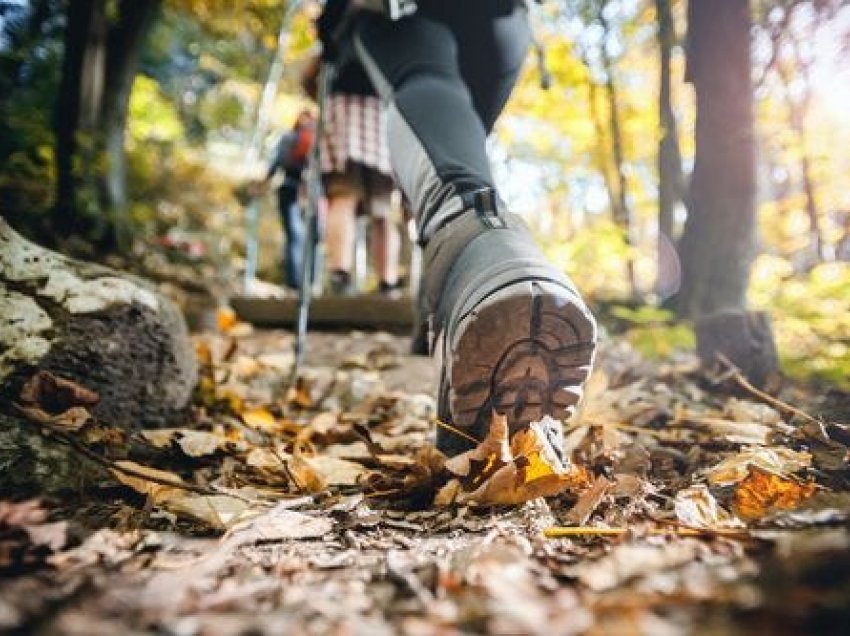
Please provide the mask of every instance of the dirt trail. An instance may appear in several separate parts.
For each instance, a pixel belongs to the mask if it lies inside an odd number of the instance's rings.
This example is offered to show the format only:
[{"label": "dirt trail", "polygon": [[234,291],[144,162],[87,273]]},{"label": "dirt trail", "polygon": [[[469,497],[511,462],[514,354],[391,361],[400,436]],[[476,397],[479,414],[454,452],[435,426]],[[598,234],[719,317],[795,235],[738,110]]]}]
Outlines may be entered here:
[{"label": "dirt trail", "polygon": [[[8,577],[0,582],[0,630],[49,634],[165,633],[178,635],[297,634],[581,634],[776,633],[840,633],[850,618],[850,548],[847,449],[836,430],[772,409],[746,395],[734,397],[695,372],[687,356],[650,364],[622,344],[606,344],[582,414],[568,426],[567,444],[574,462],[587,470],[591,485],[512,508],[414,506],[406,493],[378,491],[378,484],[417,472],[414,464],[403,462],[430,441],[434,374],[429,360],[405,355],[406,339],[374,334],[311,334],[308,373],[312,384],[281,407],[280,389],[291,341],[286,332],[240,332],[238,326],[228,335],[200,335],[213,370],[194,424],[210,436],[196,438],[184,432],[158,442],[163,460],[149,459],[149,466],[222,491],[190,500],[216,509],[213,517],[190,506],[187,493],[164,495],[127,479],[87,491],[70,509],[60,503],[49,519],[32,512],[0,515],[0,563]],[[305,433],[316,452],[304,461],[328,483],[313,492],[299,481],[299,451],[281,442]],[[288,462],[267,463],[269,452],[284,454]],[[50,525],[71,512],[70,527]],[[551,538],[556,528],[572,536]]]}]

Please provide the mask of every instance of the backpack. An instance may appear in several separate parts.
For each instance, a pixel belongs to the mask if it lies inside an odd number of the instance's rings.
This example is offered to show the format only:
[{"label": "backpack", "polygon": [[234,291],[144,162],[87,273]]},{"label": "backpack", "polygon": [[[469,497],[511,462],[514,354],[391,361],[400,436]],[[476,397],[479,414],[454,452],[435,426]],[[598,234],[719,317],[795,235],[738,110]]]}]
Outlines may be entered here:
[{"label": "backpack", "polygon": [[306,161],[313,143],[314,133],[314,126],[303,126],[294,131],[296,134],[296,138],[290,149],[285,163],[289,166],[302,166]]}]

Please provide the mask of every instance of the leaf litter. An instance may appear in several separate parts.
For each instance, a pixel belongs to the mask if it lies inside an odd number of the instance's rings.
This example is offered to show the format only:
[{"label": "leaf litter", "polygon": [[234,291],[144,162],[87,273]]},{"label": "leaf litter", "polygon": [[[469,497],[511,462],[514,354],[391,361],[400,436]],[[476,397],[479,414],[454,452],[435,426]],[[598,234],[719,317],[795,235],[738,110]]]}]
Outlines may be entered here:
[{"label": "leaf litter", "polygon": [[[678,354],[661,363],[648,363],[621,341],[605,345],[579,415],[566,425],[563,458],[548,444],[553,423],[545,420],[509,436],[504,418],[494,413],[488,436],[467,453],[447,459],[433,447],[434,385],[421,375],[421,360],[403,355],[405,340],[381,334],[310,335],[317,360],[287,392],[291,336],[281,332],[256,332],[224,315],[218,332],[196,337],[201,374],[190,424],[128,434],[90,416],[98,396],[68,380],[38,373],[25,386],[16,409],[28,423],[106,469],[103,482],[89,486],[74,507],[55,501],[0,502],[0,569],[15,575],[0,584],[0,629],[25,631],[37,625],[58,633],[148,632],[184,634],[303,633],[697,633],[746,631],[754,626],[788,634],[843,618],[850,603],[850,571],[828,567],[850,554],[847,422],[823,421],[726,375],[712,377],[698,370],[690,357]],[[811,581],[822,570],[835,579],[826,589]]]}]

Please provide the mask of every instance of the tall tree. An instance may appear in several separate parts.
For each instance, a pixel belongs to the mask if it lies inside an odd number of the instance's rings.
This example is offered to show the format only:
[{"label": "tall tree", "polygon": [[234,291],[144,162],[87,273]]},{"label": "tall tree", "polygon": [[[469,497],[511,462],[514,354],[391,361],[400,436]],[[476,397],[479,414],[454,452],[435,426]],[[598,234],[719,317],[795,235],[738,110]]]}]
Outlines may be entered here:
[{"label": "tall tree", "polygon": [[130,93],[142,44],[162,0],[74,0],[67,3],[67,22],[65,36],[65,53],[55,115],[57,179],[57,202],[54,214],[54,228],[61,237],[82,233],[102,247],[110,248],[126,242],[128,227],[125,176],[124,137]]},{"label": "tall tree", "polygon": [[658,155],[658,174],[659,182],[658,205],[658,275],[656,291],[666,296],[674,282],[670,280],[670,264],[667,259],[674,236],[675,228],[674,220],[675,207],[682,201],[684,194],[684,184],[682,170],[682,161],[678,133],[678,124],[672,100],[672,74],[671,63],[673,49],[676,43],[676,33],[670,0],[655,0],[657,27],[657,37],[659,48],[659,98],[658,105],[660,132]]},{"label": "tall tree", "polygon": [[750,268],[755,249],[755,199],[756,191],[753,86],[751,75],[750,9],[749,0],[690,0],[688,8],[688,42],[687,79],[695,86],[697,115],[695,163],[688,196],[688,215],[680,245],[683,280],[678,302],[680,315],[696,317],[727,308],[744,309]]}]

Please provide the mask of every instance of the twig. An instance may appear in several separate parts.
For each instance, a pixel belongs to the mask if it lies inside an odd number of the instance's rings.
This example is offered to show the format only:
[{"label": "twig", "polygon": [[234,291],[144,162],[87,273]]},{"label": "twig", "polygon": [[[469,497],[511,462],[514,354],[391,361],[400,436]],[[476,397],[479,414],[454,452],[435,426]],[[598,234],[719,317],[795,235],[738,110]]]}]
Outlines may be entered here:
[{"label": "twig", "polygon": [[[120,465],[96,453],[77,441],[60,432],[50,429],[56,436],[75,450],[89,459],[113,471],[119,472],[127,476],[141,479],[161,485],[184,490],[207,496],[211,496],[221,494],[213,489],[180,481],[175,481],[147,474],[125,466]],[[250,499],[233,495],[228,495],[250,502]]]},{"label": "twig", "polygon": [[454,427],[453,426],[438,419],[435,420],[437,426],[449,431],[477,445],[481,443],[481,441],[470,435]]},{"label": "twig", "polygon": [[730,373],[730,377],[735,381],[738,386],[765,403],[791,415],[800,417],[808,421],[820,424],[819,420],[803,411],[784,402],[760,390],[751,384],[743,375],[738,367],[723,354],[718,352],[716,355],[718,360],[727,367]]},{"label": "twig", "polygon": [[[590,527],[586,526],[568,527],[557,526],[544,529],[543,533],[546,538],[560,538],[590,536],[621,536],[634,531],[632,528],[610,527]],[[744,539],[752,538],[749,532],[740,530],[714,529],[708,528],[704,529],[687,527],[673,527],[668,529],[660,528],[647,529],[646,534],[653,535],[672,535],[688,537],[705,536],[715,536]]]},{"label": "twig", "polygon": [[364,498],[378,498],[392,496],[404,493],[404,489],[391,489],[389,490],[380,491],[376,491],[369,493],[364,493]]}]

